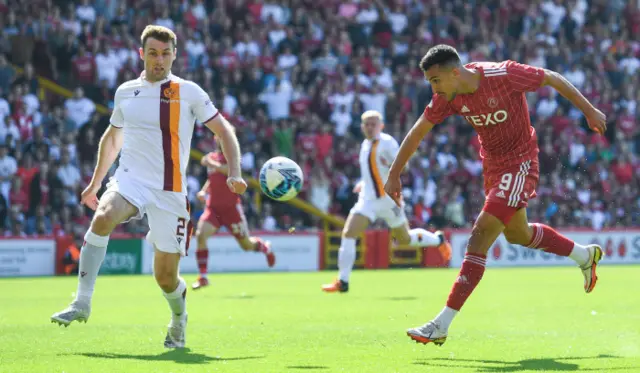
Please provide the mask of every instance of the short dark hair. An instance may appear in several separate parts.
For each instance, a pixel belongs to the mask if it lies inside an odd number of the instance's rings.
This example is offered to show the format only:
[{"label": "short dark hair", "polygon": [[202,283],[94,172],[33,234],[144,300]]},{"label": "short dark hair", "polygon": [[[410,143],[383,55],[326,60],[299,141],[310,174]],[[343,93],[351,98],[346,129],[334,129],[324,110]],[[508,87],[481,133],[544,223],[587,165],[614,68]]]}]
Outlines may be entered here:
[{"label": "short dark hair", "polygon": [[454,47],[445,44],[441,44],[430,48],[420,62],[420,67],[423,72],[425,72],[435,65],[442,66],[457,66],[461,65],[461,61],[457,51]]},{"label": "short dark hair", "polygon": [[143,50],[149,37],[160,41],[166,43],[172,42],[174,49],[177,45],[177,38],[174,32],[168,28],[163,26],[155,25],[146,26],[141,35],[141,41]]}]

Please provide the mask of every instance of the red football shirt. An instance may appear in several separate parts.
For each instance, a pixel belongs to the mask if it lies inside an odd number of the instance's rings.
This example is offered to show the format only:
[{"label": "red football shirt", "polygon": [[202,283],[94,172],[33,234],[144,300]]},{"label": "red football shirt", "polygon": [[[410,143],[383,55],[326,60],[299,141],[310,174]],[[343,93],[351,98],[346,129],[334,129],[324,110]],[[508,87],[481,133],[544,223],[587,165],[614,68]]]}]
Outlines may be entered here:
[{"label": "red football shirt", "polygon": [[469,69],[476,70],[482,75],[478,89],[470,94],[459,94],[450,103],[443,96],[435,95],[424,111],[425,118],[433,123],[440,123],[447,117],[454,114],[462,115],[477,131],[481,145],[480,155],[485,169],[489,172],[522,163],[535,158],[538,153],[537,137],[534,129],[531,125],[525,92],[536,91],[541,85],[545,75],[543,69],[510,61],[502,62],[474,62],[464,65]]},{"label": "red football shirt", "polygon": [[[207,208],[234,206],[240,202],[240,198],[238,194],[233,193],[228,187],[226,182],[227,178],[227,175],[221,172],[215,172],[209,170],[208,178],[209,182],[208,197],[206,203]],[[206,156],[224,165],[228,164],[222,152],[211,152]]]}]

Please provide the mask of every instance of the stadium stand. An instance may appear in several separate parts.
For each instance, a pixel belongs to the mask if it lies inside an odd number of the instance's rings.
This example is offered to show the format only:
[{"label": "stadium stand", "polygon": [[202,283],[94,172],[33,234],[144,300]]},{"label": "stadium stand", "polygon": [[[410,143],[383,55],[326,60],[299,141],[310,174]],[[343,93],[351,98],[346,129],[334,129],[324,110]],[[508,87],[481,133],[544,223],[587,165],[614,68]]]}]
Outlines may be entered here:
[{"label": "stadium stand", "polygon": [[[528,213],[532,221],[544,221],[556,227],[589,227],[597,229],[640,225],[640,132],[639,128],[640,8],[636,1],[418,0],[360,1],[264,0],[95,0],[0,0],[0,228],[9,236],[73,234],[77,227],[88,227],[88,210],[78,205],[78,196],[90,177],[100,136],[108,124],[108,115],[95,110],[100,106],[112,107],[114,90],[122,82],[137,77],[142,70],[137,51],[141,29],[150,22],[170,27],[177,32],[179,55],[173,73],[201,84],[239,131],[244,172],[255,176],[261,164],[273,155],[286,155],[299,162],[307,178],[303,197],[322,210],[345,216],[357,197],[350,192],[358,179],[359,113],[372,108],[384,114],[387,132],[401,140],[432,95],[418,67],[419,58],[436,42],[456,45],[464,61],[513,59],[561,72],[609,117],[608,130],[603,138],[589,132],[579,112],[551,90],[541,89],[530,97],[531,120],[539,134],[541,173],[538,197],[530,203]],[[460,118],[450,118],[427,136],[403,178],[408,211],[413,226],[469,227],[484,202],[478,144],[473,129]],[[284,204],[255,203],[249,194],[245,199],[251,227],[270,230],[317,227],[317,222]],[[195,161],[190,168],[189,196],[193,203],[206,173]],[[68,98],[42,91],[37,76],[49,79],[75,93]],[[211,150],[214,139],[200,125],[194,136],[193,146],[203,152]],[[144,233],[144,223],[137,221],[118,228],[129,233]]]}]

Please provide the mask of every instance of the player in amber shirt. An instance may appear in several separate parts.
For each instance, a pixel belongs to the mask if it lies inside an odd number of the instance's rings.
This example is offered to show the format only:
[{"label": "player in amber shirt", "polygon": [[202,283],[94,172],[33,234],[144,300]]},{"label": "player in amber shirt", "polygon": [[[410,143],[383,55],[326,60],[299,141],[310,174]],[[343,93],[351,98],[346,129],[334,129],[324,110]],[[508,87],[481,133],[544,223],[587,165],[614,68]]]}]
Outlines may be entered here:
[{"label": "player in amber shirt", "polygon": [[209,285],[207,274],[209,251],[207,245],[207,239],[218,231],[221,227],[225,227],[236,239],[243,250],[264,253],[269,267],[273,267],[275,263],[275,255],[270,248],[270,243],[264,241],[258,237],[251,237],[239,195],[230,191],[226,183],[228,172],[227,162],[222,152],[214,151],[204,156],[201,161],[202,165],[208,168],[208,179],[197,196],[202,201],[206,200],[206,207],[197,224],[196,235],[198,246],[196,253],[200,276],[192,286],[194,290]]},{"label": "player in amber shirt", "polygon": [[385,191],[399,203],[401,196],[400,174],[410,157],[417,149],[422,138],[436,125],[452,114],[462,115],[468,123],[476,129],[481,143],[480,155],[483,161],[484,186],[486,198],[485,204],[473,227],[460,273],[452,289],[445,307],[436,318],[422,326],[406,331],[411,338],[419,342],[441,344],[445,342],[451,322],[483,276],[487,251],[502,232],[510,243],[543,250],[557,255],[571,257],[580,267],[584,277],[584,290],[589,294],[597,284],[596,267],[603,254],[599,245],[584,246],[570,240],[544,224],[528,224],[526,209],[528,199],[535,197],[539,174],[537,137],[530,121],[525,93],[549,85],[583,111],[591,129],[601,134],[606,130],[606,116],[590,104],[576,88],[558,73],[512,61],[496,62],[473,62],[463,66],[456,50],[449,45],[439,45],[430,49],[420,62],[420,66],[434,93],[432,100],[404,140],[391,168]]}]

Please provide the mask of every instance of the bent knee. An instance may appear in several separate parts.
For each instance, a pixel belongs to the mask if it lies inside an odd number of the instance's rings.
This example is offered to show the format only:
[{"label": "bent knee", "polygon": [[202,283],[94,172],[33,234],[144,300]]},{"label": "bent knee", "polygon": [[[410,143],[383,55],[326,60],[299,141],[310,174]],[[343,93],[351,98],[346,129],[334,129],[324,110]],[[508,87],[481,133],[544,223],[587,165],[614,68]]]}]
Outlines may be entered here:
[{"label": "bent knee", "polygon": [[159,272],[155,273],[155,278],[158,285],[163,291],[167,293],[172,292],[176,288],[178,281],[177,277],[177,273],[173,273],[166,271],[162,271],[164,272]]},{"label": "bent knee", "polygon": [[247,251],[255,251],[255,246],[256,248],[255,242],[252,241],[248,238],[238,239],[237,241],[242,250]]},{"label": "bent knee", "polygon": [[396,233],[394,236],[396,243],[400,245],[409,245],[411,242],[411,236],[407,233]]},{"label": "bent knee", "polygon": [[210,234],[205,234],[201,229],[197,229],[195,233],[196,238],[198,242],[201,242],[206,241]]},{"label": "bent knee", "polygon": [[350,229],[344,229],[342,232],[342,238],[351,238],[355,239],[359,237],[360,232],[356,232],[356,230]]},{"label": "bent knee", "polygon": [[525,229],[521,229],[517,230],[505,230],[503,233],[506,239],[509,243],[523,246],[527,246],[531,240],[531,232]]},{"label": "bent knee", "polygon": [[92,223],[92,231],[99,235],[107,235],[111,233],[111,232],[119,222],[117,220],[117,214],[112,210],[98,210],[94,216]]},{"label": "bent knee", "polygon": [[503,233],[506,239],[509,243],[523,246],[527,246],[531,243],[533,236],[533,230],[531,224],[519,224],[514,227],[507,227]]}]

